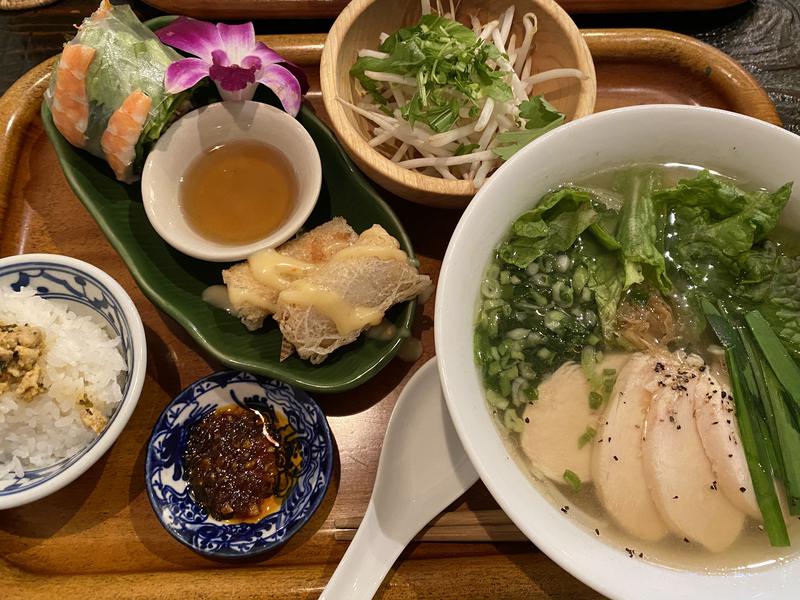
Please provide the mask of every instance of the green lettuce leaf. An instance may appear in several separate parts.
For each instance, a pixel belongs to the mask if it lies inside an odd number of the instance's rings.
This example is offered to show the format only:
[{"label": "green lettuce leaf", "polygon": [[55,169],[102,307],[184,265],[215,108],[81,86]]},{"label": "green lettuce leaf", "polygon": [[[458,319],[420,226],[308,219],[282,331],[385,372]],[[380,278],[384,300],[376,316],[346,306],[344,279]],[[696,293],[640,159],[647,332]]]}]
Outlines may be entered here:
[{"label": "green lettuce leaf", "polygon": [[604,336],[608,339],[615,329],[616,315],[624,289],[625,277],[622,262],[617,252],[605,250],[599,246],[591,248],[589,240],[584,240],[585,251],[590,258],[585,262],[589,274],[587,284],[594,294],[599,320]]},{"label": "green lettuce leaf", "polygon": [[671,289],[671,282],[667,276],[663,245],[665,220],[663,217],[664,211],[662,203],[654,198],[653,194],[660,182],[654,169],[633,169],[628,171],[622,183],[617,185],[617,191],[622,192],[626,199],[620,213],[617,235],[623,257],[625,277],[623,288],[627,289],[636,284],[643,283],[647,277],[662,293]]},{"label": "green lettuce leaf", "polygon": [[800,256],[786,256],[779,244],[767,240],[760,247],[742,255],[738,261],[740,272],[739,282],[731,294],[747,308],[757,307],[793,355],[800,360]]},{"label": "green lettuce leaf", "polygon": [[782,211],[791,194],[791,184],[786,184],[773,193],[763,191],[745,192],[730,183],[703,171],[694,179],[681,181],[675,188],[658,192],[653,196],[671,212],[667,250],[678,271],[694,285],[719,296],[728,293],[740,278],[740,266],[746,258],[742,254],[749,252],[767,236],[776,226]]},{"label": "green lettuce leaf", "polygon": [[507,262],[524,269],[531,263],[546,253],[563,252],[570,248],[581,234],[598,219],[598,212],[592,207],[591,196],[586,192],[576,188],[563,188],[544,196],[537,206],[521,215],[513,224],[511,237],[501,245],[499,252],[501,258]]},{"label": "green lettuce leaf", "polygon": [[564,122],[565,116],[556,109],[541,96],[537,96],[520,104],[520,117],[526,119],[525,130],[504,132],[497,135],[496,139],[498,146],[493,148],[493,152],[503,160],[507,160],[526,145]]}]

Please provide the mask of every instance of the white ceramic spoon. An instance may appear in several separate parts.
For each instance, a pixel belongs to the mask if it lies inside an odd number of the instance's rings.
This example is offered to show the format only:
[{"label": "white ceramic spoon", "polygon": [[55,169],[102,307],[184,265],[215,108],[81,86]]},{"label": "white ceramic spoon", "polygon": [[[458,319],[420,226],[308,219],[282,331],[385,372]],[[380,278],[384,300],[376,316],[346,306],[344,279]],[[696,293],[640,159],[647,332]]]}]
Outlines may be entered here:
[{"label": "white ceramic spoon", "polygon": [[451,421],[439,382],[436,359],[432,358],[411,378],[400,395],[389,422],[382,449],[372,495],[363,520],[343,558],[321,595],[321,600],[359,600],[372,598],[398,556],[420,530],[478,480],[478,476],[466,454]]}]

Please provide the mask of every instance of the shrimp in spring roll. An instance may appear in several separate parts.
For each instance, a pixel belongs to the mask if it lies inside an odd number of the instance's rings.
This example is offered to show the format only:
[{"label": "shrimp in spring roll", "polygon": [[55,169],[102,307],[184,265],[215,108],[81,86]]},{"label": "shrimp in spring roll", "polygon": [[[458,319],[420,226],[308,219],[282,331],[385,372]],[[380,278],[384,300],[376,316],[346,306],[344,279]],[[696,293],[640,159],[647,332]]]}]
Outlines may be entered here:
[{"label": "shrimp in spring roll", "polygon": [[107,0],[103,0],[97,10],[81,24],[75,37],[67,43],[54,69],[49,88],[45,95],[55,126],[68,142],[107,161],[118,180],[129,183],[137,180],[147,151],[183,108],[186,96],[167,94],[164,88],[164,78],[167,67],[181,57],[177,52],[162,44],[154,34],[140,22],[128,5],[111,5]]}]

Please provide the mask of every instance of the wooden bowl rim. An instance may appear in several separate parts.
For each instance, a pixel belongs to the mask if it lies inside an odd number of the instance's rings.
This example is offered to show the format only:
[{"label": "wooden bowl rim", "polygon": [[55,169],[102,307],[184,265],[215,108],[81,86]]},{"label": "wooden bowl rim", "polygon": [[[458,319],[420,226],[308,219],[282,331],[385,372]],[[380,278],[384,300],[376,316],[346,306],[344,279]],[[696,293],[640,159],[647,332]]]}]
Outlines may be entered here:
[{"label": "wooden bowl rim", "polygon": [[[337,99],[335,84],[335,66],[340,47],[340,41],[366,9],[379,0],[352,0],[339,15],[328,32],[321,56],[320,65],[322,99],[333,127],[342,143],[359,165],[367,165],[367,174],[372,178],[371,170],[375,170],[392,183],[394,187],[455,199],[470,199],[477,191],[472,182],[462,180],[454,181],[433,177],[400,167],[367,143],[362,133],[353,126],[345,114],[345,109]],[[531,10],[538,8],[565,25],[569,46],[577,57],[577,67],[589,76],[581,85],[573,120],[589,115],[593,112],[596,100],[596,75],[592,58],[585,40],[571,17],[553,0],[531,0]]]}]

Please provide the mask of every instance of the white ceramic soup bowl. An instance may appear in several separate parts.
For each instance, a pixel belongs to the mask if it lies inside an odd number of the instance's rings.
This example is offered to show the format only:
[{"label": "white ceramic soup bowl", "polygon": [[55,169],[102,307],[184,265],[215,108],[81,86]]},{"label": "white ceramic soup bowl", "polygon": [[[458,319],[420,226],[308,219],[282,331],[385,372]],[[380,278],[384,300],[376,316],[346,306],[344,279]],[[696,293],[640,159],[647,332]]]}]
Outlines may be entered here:
[{"label": "white ceramic soup bowl", "polygon": [[[441,271],[436,299],[435,338],[441,379],[454,425],[479,475],[502,508],[526,536],[558,564],[591,587],[611,598],[656,600],[717,597],[727,600],[758,598],[800,599],[800,559],[732,574],[707,574],[670,568],[629,557],[623,549],[611,546],[564,515],[535,488],[506,448],[487,408],[479,373],[473,358],[473,329],[480,284],[493,251],[517,217],[551,189],[603,169],[638,162],[673,162],[704,166],[774,190],[787,181],[800,182],[800,137],[779,128],[752,118],[714,109],[667,105],[631,107],[602,113],[564,125],[529,145],[498,170],[480,190],[463,215],[450,242]],[[800,196],[796,190],[783,214],[784,222],[796,222],[800,216]]]},{"label": "white ceramic soup bowl", "polygon": [[[259,250],[276,246],[291,238],[300,228],[313,210],[319,195],[322,179],[321,163],[318,151],[310,135],[298,121],[283,111],[263,103],[248,101],[244,102],[222,102],[209,105],[189,113],[174,123],[156,144],[146,160],[142,175],[142,197],[147,217],[158,234],[173,247],[183,253],[199,259],[221,262],[240,260]],[[238,141],[257,141],[273,147],[285,156],[293,171],[297,185],[297,192],[294,209],[279,227],[263,238],[249,244],[233,245],[216,243],[201,236],[187,222],[179,201],[179,188],[184,174],[193,161],[207,151],[222,144]],[[220,203],[224,204],[228,199],[220,197]]]}]

